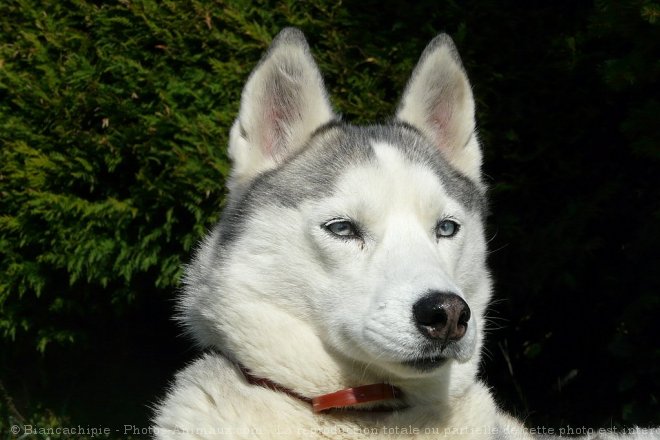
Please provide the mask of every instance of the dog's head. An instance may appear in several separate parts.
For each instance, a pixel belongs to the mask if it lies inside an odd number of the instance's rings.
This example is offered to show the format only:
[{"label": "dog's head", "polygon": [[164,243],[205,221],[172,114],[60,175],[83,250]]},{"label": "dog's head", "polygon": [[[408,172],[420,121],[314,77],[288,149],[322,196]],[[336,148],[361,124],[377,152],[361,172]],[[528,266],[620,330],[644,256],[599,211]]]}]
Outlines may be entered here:
[{"label": "dog's head", "polygon": [[185,321],[200,344],[218,346],[249,367],[268,375],[279,368],[298,369],[298,378],[313,369],[329,369],[332,360],[362,371],[373,370],[392,378],[430,376],[452,364],[476,364],[490,288],[482,223],[485,207],[481,173],[481,153],[475,131],[474,104],[471,89],[452,40],[443,34],[427,46],[410,79],[394,119],[387,124],[361,127],[341,123],[331,107],[318,69],[300,30],[286,29],[280,33],[244,87],[239,115],[231,130],[229,147],[233,163],[229,200],[218,228],[207,238],[187,271],[186,290],[181,306]]}]

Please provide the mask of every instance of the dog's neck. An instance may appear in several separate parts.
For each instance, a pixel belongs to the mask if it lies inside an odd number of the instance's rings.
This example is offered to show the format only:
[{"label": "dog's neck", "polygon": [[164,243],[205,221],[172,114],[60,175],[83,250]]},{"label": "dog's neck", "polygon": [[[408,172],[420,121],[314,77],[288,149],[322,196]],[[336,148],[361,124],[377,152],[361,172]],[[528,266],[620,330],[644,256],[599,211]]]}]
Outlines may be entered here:
[{"label": "dog's neck", "polygon": [[309,398],[276,383],[269,379],[256,376],[243,366],[237,365],[241,372],[248,382],[252,385],[264,387],[276,392],[280,392],[310,405],[314,413],[337,409],[349,409],[364,411],[391,411],[402,408],[398,406],[383,406],[378,404],[384,402],[390,402],[403,397],[400,389],[390,384],[380,383],[359,386],[343,389],[338,391]]}]

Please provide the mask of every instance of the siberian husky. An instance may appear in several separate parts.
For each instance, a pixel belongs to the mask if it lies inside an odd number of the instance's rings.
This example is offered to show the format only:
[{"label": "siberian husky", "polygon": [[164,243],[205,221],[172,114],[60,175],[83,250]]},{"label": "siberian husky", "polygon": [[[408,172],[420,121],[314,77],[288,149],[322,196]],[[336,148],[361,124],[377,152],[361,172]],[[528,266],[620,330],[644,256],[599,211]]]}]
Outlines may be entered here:
[{"label": "siberian husky", "polygon": [[301,31],[289,28],[282,31],[251,75],[242,94],[240,112],[230,132],[229,152],[233,162],[228,202],[220,223],[204,240],[186,271],[185,289],[179,305],[181,321],[206,354],[179,373],[168,394],[156,411],[154,432],[157,439],[374,439],[421,438],[482,439],[531,438],[533,433],[499,410],[488,388],[477,377],[485,324],[484,314],[491,295],[491,280],[486,263],[484,220],[487,208],[481,172],[482,154],[475,129],[474,102],[471,88],[452,39],[442,34],[430,42],[414,70],[393,119],[383,125],[355,126],[342,122],[331,106],[320,74]]}]

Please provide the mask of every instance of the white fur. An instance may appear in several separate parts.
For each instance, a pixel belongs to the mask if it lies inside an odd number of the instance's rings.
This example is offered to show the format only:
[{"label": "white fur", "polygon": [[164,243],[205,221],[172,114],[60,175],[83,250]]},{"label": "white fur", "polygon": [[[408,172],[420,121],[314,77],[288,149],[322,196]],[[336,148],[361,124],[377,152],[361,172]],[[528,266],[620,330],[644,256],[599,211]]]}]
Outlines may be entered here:
[{"label": "white fur", "polygon": [[[488,389],[477,378],[486,309],[492,287],[485,260],[486,248],[480,211],[468,209],[450,195],[441,180],[427,164],[406,158],[401,149],[384,140],[372,141],[373,161],[343,168],[330,195],[311,198],[295,206],[274,203],[256,206],[245,220],[243,231],[218,259],[219,228],[204,240],[185,276],[186,289],[179,305],[185,325],[200,346],[221,350],[203,356],[178,374],[167,396],[158,408],[155,419],[157,439],[371,439],[424,438],[478,439],[531,438],[521,425],[498,409]],[[300,32],[286,29],[249,80],[243,94],[239,116],[231,131],[230,150],[234,163],[231,194],[236,204],[245,188],[257,175],[281,165],[299,152],[312,132],[333,118],[318,72]],[[481,157],[474,134],[472,94],[445,36],[428,48],[408,87],[398,117],[417,127],[436,143],[451,164],[478,183]],[[443,366],[424,372],[401,363],[415,356],[424,339],[411,318],[411,307],[429,290],[451,291],[465,299],[472,313],[466,333]],[[236,365],[243,365],[256,376],[266,378],[303,396],[313,397],[354,386],[386,382],[401,388],[404,398],[390,404],[399,409],[389,413],[345,411],[314,414],[310,405],[281,392],[249,384]],[[362,239],[343,240],[329,234],[321,225],[339,216],[368,226]],[[445,108],[449,117],[427,116],[417,102],[424,94],[425,83],[437,92],[438,81],[428,76],[443,75],[440,98],[452,98],[429,109]],[[436,238],[435,224],[449,216],[462,226],[453,239]],[[283,86],[287,97],[294,90],[300,99],[278,101]],[[428,120],[446,123],[440,134],[432,132],[440,125],[427,125]],[[293,102],[295,109],[281,107]]]}]

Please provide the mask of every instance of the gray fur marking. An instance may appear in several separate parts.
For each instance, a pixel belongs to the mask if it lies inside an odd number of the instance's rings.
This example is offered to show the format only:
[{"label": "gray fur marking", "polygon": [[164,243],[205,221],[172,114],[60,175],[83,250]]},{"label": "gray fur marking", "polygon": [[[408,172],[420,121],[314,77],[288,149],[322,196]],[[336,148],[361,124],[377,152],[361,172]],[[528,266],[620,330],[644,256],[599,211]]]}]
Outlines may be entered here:
[{"label": "gray fur marking", "polygon": [[449,195],[472,211],[480,211],[484,216],[487,210],[485,195],[476,184],[450,166],[435,147],[414,128],[406,124],[397,122],[385,125],[357,126],[333,122],[318,130],[303,149],[276,168],[263,173],[251,181],[246,188],[240,188],[237,194],[230,194],[230,199],[219,224],[219,245],[224,247],[234,242],[243,232],[246,221],[253,209],[271,204],[294,208],[308,199],[331,196],[336,181],[348,167],[369,163],[376,159],[372,146],[373,142],[385,142],[399,149],[409,161],[427,166],[434,172]]}]

